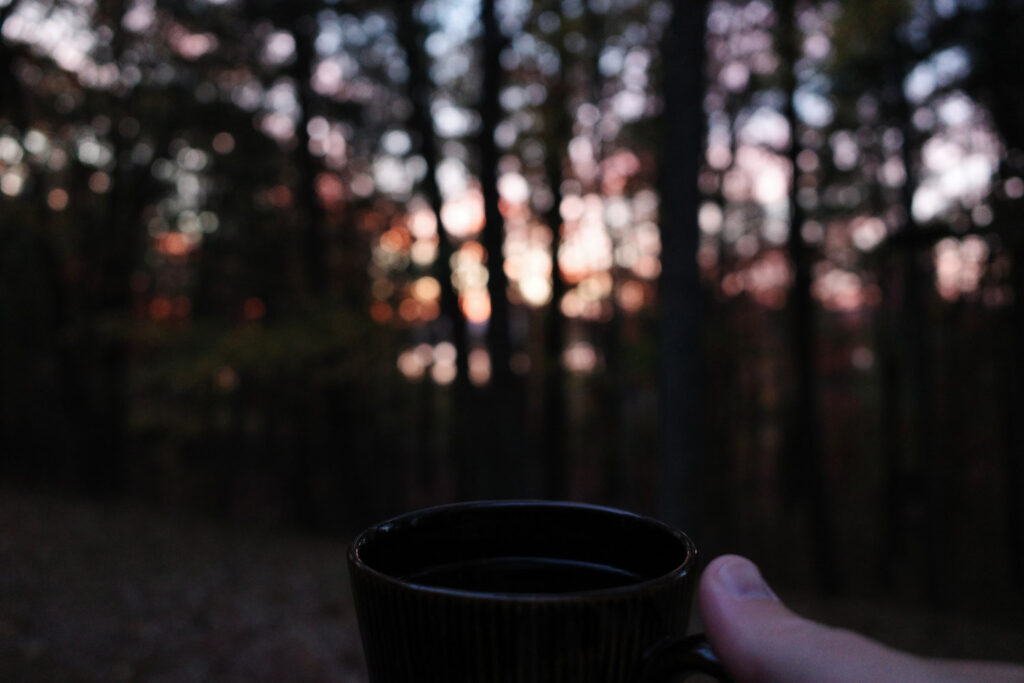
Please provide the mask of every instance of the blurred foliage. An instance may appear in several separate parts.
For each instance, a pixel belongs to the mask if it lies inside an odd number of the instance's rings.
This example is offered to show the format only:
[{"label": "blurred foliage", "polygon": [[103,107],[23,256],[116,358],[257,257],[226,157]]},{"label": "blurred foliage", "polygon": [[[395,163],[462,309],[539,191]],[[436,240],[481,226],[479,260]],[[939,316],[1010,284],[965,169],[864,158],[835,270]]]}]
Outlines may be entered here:
[{"label": "blurred foliage", "polygon": [[277,320],[269,323],[228,327],[212,323],[191,325],[177,329],[163,323],[149,322],[131,326],[130,337],[133,347],[137,349],[149,374],[148,380],[156,386],[164,384],[192,392],[210,389],[215,386],[217,371],[226,368],[248,381],[266,382],[283,378],[302,379],[314,385],[358,381],[369,384],[386,376],[381,367],[386,364],[393,372],[393,365],[384,351],[389,347],[387,334],[362,314],[341,310],[335,305],[308,313],[305,317]]},{"label": "blurred foliage", "polygon": [[[659,395],[662,313],[670,296],[701,316],[703,385],[695,389],[705,456],[698,485],[722,502],[708,551],[743,550],[793,582],[811,580],[807,528],[814,520],[797,496],[804,474],[792,465],[797,384],[790,319],[796,294],[813,300],[814,378],[824,440],[820,451],[847,587],[919,594],[949,578],[929,569],[948,546],[986,566],[1008,568],[1022,552],[1019,348],[1021,329],[1022,74],[1014,50],[1024,15],[1020,0],[784,2],[717,0],[707,3],[705,97],[691,102],[708,126],[699,164],[698,248],[700,291],[659,291],[663,210],[677,194],[658,185],[666,153],[664,41],[673,3],[666,0],[543,0],[498,3],[501,88],[484,94],[479,2],[430,0],[417,3],[50,2],[10,0],[0,12],[0,474],[12,480],[198,508],[212,513],[337,531],[412,506],[484,494],[496,451],[514,450],[523,493],[536,495],[551,451],[568,463],[563,495],[652,512],[661,475],[658,416],[678,410]],[[481,136],[492,136],[507,243],[489,255],[481,242]],[[487,354],[487,265],[509,274],[511,348],[507,358]],[[452,381],[454,330],[464,333],[472,384]],[[979,594],[1009,587],[1011,571],[967,581],[960,565],[951,571]],[[485,377],[495,362],[515,369],[508,396],[495,396]],[[481,96],[498,96],[501,119],[493,130],[481,130]],[[516,430],[501,444],[492,407],[503,400]],[[405,19],[422,37],[422,54],[407,56],[399,27]],[[791,240],[808,256],[809,283],[794,278]],[[440,305],[437,291],[455,277],[462,306]],[[553,413],[564,417],[558,442],[548,433]],[[948,545],[935,535],[945,521],[952,530]]]}]

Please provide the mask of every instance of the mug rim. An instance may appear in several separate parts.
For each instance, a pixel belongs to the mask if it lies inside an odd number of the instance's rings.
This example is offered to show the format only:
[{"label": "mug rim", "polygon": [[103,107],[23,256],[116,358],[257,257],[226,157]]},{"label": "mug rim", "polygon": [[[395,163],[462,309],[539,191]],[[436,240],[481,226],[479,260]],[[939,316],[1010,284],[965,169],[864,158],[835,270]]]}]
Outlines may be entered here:
[{"label": "mug rim", "polygon": [[[607,506],[576,502],[529,499],[494,499],[458,502],[428,507],[404,513],[372,525],[358,534],[349,546],[348,559],[350,567],[401,589],[456,598],[502,602],[560,602],[592,598],[613,598],[651,591],[678,580],[687,575],[697,565],[698,553],[695,543],[681,530],[653,517]],[[519,507],[547,508],[584,510],[629,519],[661,529],[680,542],[684,547],[685,555],[681,563],[664,574],[621,586],[588,590],[547,593],[519,593],[495,591],[481,591],[433,586],[409,581],[390,575],[367,564],[359,552],[378,535],[388,533],[397,526],[403,526],[425,516],[466,510],[492,508],[515,508]]]}]

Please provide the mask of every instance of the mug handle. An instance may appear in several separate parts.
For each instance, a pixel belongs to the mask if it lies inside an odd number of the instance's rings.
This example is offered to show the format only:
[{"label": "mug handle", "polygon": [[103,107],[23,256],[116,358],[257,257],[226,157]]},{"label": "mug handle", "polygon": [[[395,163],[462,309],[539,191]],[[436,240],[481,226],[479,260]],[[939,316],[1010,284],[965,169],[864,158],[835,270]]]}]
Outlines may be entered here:
[{"label": "mug handle", "polygon": [[648,649],[643,657],[642,672],[639,679],[640,683],[667,683],[671,675],[686,672],[707,674],[716,678],[723,683],[731,683],[732,679],[728,675],[712,650],[703,633],[683,638],[668,638]]}]

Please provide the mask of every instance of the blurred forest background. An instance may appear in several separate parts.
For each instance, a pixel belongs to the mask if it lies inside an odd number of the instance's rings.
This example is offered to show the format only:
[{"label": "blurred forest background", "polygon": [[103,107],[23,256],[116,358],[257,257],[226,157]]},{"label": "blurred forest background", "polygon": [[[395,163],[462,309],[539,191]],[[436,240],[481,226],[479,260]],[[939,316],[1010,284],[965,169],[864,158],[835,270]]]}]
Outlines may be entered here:
[{"label": "blurred forest background", "polygon": [[655,514],[689,529],[706,552],[746,552],[778,581],[843,595],[870,595],[960,611],[1014,613],[1024,602],[1024,402],[1020,363],[1024,313],[1024,75],[1020,66],[1024,3],[1019,0],[424,0],[420,2],[333,0],[0,0],[0,477],[6,485],[137,502],[173,510],[347,537],[365,524],[409,508],[467,498],[514,496],[582,499]]}]

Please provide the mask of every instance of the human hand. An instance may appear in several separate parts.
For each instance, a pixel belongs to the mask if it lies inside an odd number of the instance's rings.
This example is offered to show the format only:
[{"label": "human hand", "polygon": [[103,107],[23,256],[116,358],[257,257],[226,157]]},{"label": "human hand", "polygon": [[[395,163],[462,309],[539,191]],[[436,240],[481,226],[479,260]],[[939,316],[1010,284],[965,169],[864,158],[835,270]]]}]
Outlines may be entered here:
[{"label": "human hand", "polygon": [[852,632],[824,626],[798,616],[786,608],[765,582],[756,566],[747,559],[734,555],[725,555],[711,561],[702,575],[699,590],[699,604],[708,640],[727,671],[740,683],[911,683],[1024,682],[1024,667],[998,663],[931,659],[912,655],[889,648]]}]

